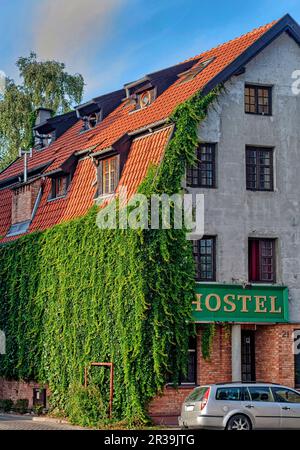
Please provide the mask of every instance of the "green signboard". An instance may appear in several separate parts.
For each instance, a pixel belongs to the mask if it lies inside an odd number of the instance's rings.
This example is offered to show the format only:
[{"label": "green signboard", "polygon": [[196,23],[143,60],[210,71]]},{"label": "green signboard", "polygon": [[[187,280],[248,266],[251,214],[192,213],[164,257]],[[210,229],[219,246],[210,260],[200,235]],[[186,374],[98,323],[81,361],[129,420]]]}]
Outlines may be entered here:
[{"label": "green signboard", "polygon": [[288,322],[288,288],[281,286],[251,285],[244,288],[242,285],[208,283],[210,284],[196,284],[196,297],[192,305],[194,322],[241,322],[264,323],[279,323]]}]

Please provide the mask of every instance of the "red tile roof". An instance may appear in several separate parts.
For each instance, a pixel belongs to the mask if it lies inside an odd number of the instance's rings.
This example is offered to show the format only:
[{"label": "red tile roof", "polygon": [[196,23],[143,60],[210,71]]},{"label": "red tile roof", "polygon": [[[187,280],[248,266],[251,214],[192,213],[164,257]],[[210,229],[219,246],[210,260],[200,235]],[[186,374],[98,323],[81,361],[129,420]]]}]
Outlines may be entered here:
[{"label": "red tile roof", "polygon": [[[33,151],[33,155],[29,162],[29,170],[50,162],[45,174],[58,169],[72,155],[79,151],[89,149],[95,153],[110,147],[125,134],[158,122],[169,117],[175,107],[189,98],[195,93],[203,88],[254,44],[278,22],[274,22],[256,29],[238,38],[218,46],[195,57],[189,59],[197,64],[198,60],[204,61],[214,57],[213,61],[203,70],[190,81],[182,83],[180,78],[168,88],[148,107],[134,112],[134,106],[125,101],[93,129],[80,134],[83,122],[79,121],[46,149]],[[52,201],[47,201],[50,190],[50,180],[46,178],[42,199],[34,219],[30,227],[30,231],[44,229],[58,223],[84,214],[92,204],[96,190],[95,184],[96,176],[95,168],[90,157],[79,162],[68,193],[66,198]],[[130,195],[134,192],[146,173],[149,163],[159,163],[171,132],[171,128],[165,128],[159,132],[134,140],[131,146],[128,159],[124,168],[120,184],[126,185]],[[0,190],[0,235],[6,233],[9,225],[10,217],[9,205],[10,199],[10,190]],[[0,182],[22,173],[23,169],[23,160],[19,159],[0,174]]]},{"label": "red tile roof", "polygon": [[119,184],[118,188],[125,187],[127,191],[127,197],[129,200],[137,190],[138,187],[143,180],[146,174],[148,169],[151,164],[158,165],[161,161],[163,157],[165,149],[172,134],[173,126],[169,126],[153,133],[134,139],[131,146],[129,155],[124,168]]}]

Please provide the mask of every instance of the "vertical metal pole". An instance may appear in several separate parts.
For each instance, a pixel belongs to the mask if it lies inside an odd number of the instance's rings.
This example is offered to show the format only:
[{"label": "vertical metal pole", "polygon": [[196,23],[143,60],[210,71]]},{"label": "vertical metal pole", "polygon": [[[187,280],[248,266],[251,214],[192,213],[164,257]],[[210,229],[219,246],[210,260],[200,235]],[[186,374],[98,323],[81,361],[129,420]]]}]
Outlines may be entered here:
[{"label": "vertical metal pole", "polygon": [[26,150],[24,153],[24,183],[28,182],[27,181],[27,165],[28,167],[27,160],[27,156],[28,154]]},{"label": "vertical metal pole", "polygon": [[113,398],[114,379],[114,368],[113,363],[111,363],[110,374],[110,410],[109,414],[111,420],[112,417],[112,414]]}]

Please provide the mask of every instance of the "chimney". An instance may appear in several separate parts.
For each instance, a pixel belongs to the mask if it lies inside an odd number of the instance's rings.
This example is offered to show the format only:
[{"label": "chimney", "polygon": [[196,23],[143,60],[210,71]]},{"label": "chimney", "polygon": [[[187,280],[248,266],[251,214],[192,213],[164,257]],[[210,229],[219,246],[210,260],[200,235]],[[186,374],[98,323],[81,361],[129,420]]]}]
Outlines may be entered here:
[{"label": "chimney", "polygon": [[41,186],[41,179],[38,179],[28,184],[24,184],[13,189],[12,202],[12,226],[14,224],[31,220],[33,211],[34,211],[37,200],[38,199]]},{"label": "chimney", "polygon": [[52,117],[53,113],[53,110],[47,108],[43,108],[41,107],[36,109],[36,117],[35,126],[41,125],[41,124],[45,122]]}]

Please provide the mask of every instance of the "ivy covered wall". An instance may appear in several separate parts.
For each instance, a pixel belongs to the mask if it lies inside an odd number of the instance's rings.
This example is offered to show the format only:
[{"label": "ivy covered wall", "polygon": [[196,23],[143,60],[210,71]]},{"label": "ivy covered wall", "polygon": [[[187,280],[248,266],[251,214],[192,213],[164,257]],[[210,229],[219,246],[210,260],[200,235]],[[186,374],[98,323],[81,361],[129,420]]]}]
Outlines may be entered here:
[{"label": "ivy covered wall", "polygon": [[[190,331],[191,304],[194,294],[194,266],[191,243],[186,240],[185,230],[100,230],[96,224],[96,207],[84,217],[56,226],[42,233],[32,234],[0,248],[0,329],[5,330],[7,341],[7,354],[0,357],[0,376],[13,379],[33,380],[48,384],[52,393],[51,406],[61,411],[66,411],[69,399],[69,387],[83,380],[84,366],[93,361],[113,361],[115,365],[114,417],[131,421],[145,421],[147,404],[162,388],[168,376],[176,383],[180,372],[186,367],[188,338]],[[186,163],[194,161],[197,142],[197,127],[207,114],[207,109],[219,93],[215,91],[204,97],[198,94],[176,109],[170,120],[175,123],[175,134],[168,145],[162,165],[151,168],[138,191],[147,195],[180,192]],[[94,370],[90,377],[100,385],[104,398],[108,392],[108,372],[104,369]]]}]

